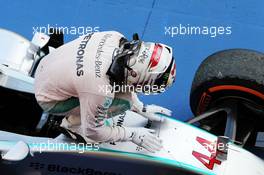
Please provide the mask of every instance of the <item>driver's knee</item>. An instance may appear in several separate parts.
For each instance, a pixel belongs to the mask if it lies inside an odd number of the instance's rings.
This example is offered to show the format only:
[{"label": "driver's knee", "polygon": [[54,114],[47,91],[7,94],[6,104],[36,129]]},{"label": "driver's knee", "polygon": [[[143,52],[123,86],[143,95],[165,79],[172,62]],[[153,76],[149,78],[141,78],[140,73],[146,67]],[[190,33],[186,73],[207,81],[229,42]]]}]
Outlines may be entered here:
[{"label": "driver's knee", "polygon": [[44,112],[50,113],[51,110],[55,107],[57,102],[46,102],[38,101],[39,106],[43,109]]},{"label": "driver's knee", "polygon": [[72,98],[67,99],[64,101],[54,101],[46,102],[38,101],[38,103],[43,110],[48,113],[56,115],[64,115],[68,113],[78,107],[79,107],[80,103],[79,104],[79,99],[75,97],[70,97]]}]

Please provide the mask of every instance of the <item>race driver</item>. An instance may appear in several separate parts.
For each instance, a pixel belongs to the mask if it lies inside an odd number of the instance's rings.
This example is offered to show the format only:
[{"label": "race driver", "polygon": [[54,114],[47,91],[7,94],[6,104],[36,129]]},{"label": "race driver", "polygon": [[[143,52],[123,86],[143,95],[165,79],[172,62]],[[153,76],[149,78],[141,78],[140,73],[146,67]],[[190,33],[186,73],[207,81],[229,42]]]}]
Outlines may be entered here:
[{"label": "race driver", "polygon": [[142,127],[110,126],[105,125],[105,120],[127,110],[132,110],[152,121],[162,122],[163,118],[154,113],[161,113],[170,116],[172,112],[165,108],[154,105],[144,105],[138,98],[136,94],[140,92],[147,94],[164,92],[174,81],[176,72],[176,66],[172,54],[172,48],[163,44],[141,41],[135,34],[132,41],[128,41],[122,34],[114,31],[107,31],[105,32],[98,32],[82,36],[58,48],[43,58],[38,67],[35,76],[35,96],[40,106],[47,112],[51,114],[62,115],[66,116],[63,120],[61,126],[67,131],[67,135],[74,139],[89,142],[102,142],[131,141],[141,147],[151,152],[155,152],[162,149],[162,140],[156,136],[153,130]]}]

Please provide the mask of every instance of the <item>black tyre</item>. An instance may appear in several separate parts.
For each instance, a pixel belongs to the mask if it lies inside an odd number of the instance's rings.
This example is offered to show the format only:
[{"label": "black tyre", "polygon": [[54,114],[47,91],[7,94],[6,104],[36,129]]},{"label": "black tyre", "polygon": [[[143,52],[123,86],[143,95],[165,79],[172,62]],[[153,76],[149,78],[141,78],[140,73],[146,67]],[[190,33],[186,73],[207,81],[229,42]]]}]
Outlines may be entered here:
[{"label": "black tyre", "polygon": [[220,98],[236,97],[246,99],[254,102],[260,105],[264,105],[264,54],[252,50],[240,49],[232,49],[218,52],[210,56],[204,60],[198,69],[195,76],[193,81],[192,86],[190,97],[190,102],[191,108],[194,114],[198,115],[206,111],[211,108],[214,102]]},{"label": "black tyre", "polygon": [[[215,107],[228,105],[228,101],[235,99],[236,101],[241,102],[239,109],[240,113],[243,113],[245,119],[239,119],[241,126],[245,126],[252,121],[251,116],[258,116],[257,120],[253,121],[263,121],[264,107],[264,54],[256,51],[244,49],[231,49],[218,52],[206,58],[199,67],[195,75],[192,85],[190,97],[190,106],[195,116],[199,115]],[[216,119],[221,117],[219,116],[214,116],[214,118],[210,120],[210,119],[200,122],[200,124],[208,126],[214,130],[213,134],[223,134],[225,122]],[[258,129],[263,129],[263,123],[261,124]]]}]

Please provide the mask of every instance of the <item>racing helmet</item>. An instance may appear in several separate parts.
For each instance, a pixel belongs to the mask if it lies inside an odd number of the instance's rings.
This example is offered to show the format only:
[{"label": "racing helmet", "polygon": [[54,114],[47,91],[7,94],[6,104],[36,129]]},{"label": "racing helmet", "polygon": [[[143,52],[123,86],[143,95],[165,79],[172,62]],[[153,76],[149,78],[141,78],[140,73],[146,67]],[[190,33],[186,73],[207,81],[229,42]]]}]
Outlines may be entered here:
[{"label": "racing helmet", "polygon": [[168,87],[172,85],[175,80],[176,72],[176,64],[172,52],[172,48],[164,44],[150,42],[146,42],[139,40],[138,35],[134,34],[132,41],[125,41],[115,55],[112,64],[109,69],[107,73],[112,79],[115,83],[120,84],[132,85],[138,88],[134,89],[138,92],[158,93],[163,91]]}]

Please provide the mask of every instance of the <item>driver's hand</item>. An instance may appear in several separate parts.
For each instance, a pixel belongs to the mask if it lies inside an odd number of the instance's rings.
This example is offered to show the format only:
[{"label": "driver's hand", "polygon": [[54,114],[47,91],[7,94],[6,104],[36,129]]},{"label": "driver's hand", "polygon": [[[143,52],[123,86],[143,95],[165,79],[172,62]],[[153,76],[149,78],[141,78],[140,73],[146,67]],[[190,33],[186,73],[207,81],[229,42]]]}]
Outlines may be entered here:
[{"label": "driver's hand", "polygon": [[132,131],[131,134],[132,132],[131,136],[132,142],[139,146],[144,148],[150,152],[154,153],[161,150],[163,148],[162,144],[162,140],[155,135],[154,136],[155,130],[144,128],[129,128],[130,131]]},{"label": "driver's hand", "polygon": [[172,115],[172,111],[163,107],[155,105],[151,104],[153,105],[148,105],[143,107],[142,111],[139,113],[148,119],[152,121],[154,121],[163,122],[165,118],[161,115],[156,115],[158,114],[162,114],[167,116],[171,116]]}]

